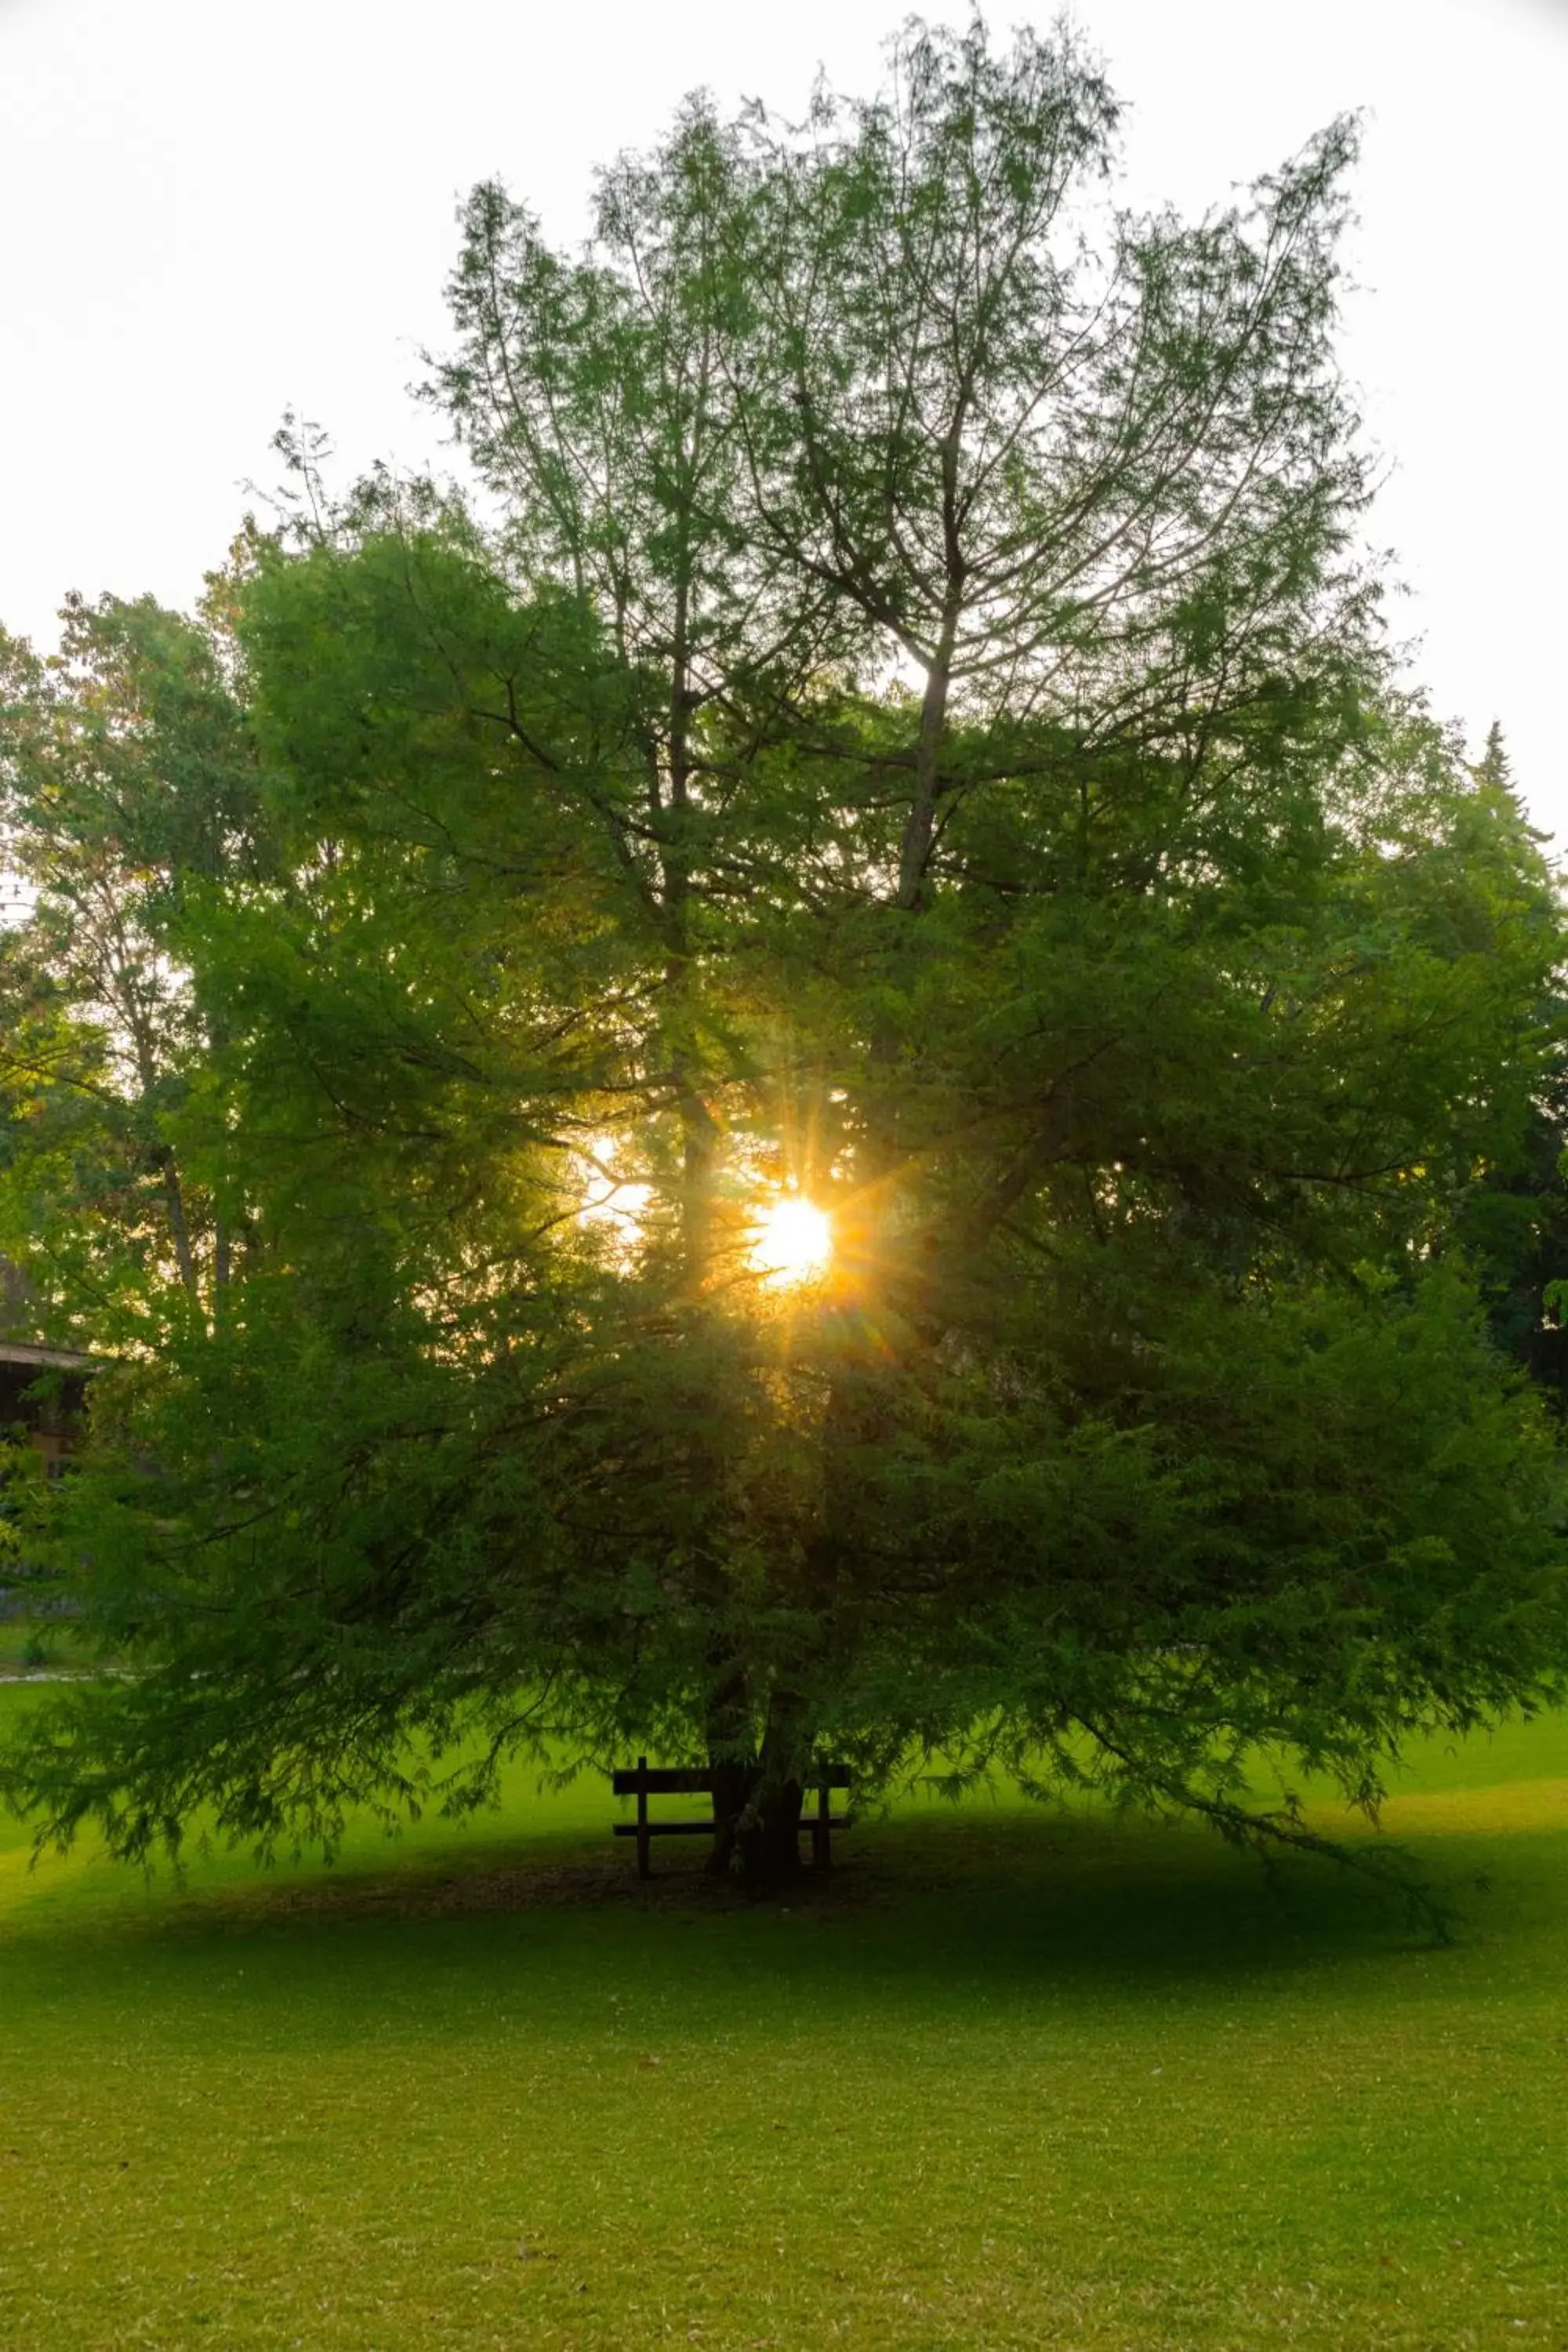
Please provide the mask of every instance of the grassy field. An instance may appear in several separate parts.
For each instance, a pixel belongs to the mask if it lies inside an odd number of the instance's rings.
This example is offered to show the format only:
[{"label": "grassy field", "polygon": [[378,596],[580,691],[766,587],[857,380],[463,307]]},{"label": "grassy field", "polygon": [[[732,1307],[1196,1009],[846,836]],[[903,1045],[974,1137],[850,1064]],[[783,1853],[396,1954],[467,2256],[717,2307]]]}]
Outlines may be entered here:
[{"label": "grassy field", "polygon": [[0,1677],[33,1669],[41,1650],[45,1663],[61,1665],[67,1662],[68,1645],[66,1631],[60,1624],[38,1626],[23,1621],[0,1619]]},{"label": "grassy field", "polygon": [[423,1824],[393,1848],[367,1831],[338,1867],[258,1875],[234,1857],[197,1858],[183,1888],[79,1856],[28,1872],[24,1832],[0,1826],[0,2347],[298,2347],[351,2352],[445,2352],[445,2347],[861,2347],[1381,2352],[1568,2342],[1568,1726],[1551,1722],[1422,1762],[1389,1822],[1450,1885],[1485,1874],[1455,1948],[1431,1949],[1335,1874],[1293,1866],[1281,1892],[1204,1835],[976,1804],[958,1813],[917,1803],[848,1837],[830,1895],[752,1907],[709,1895],[681,1856],[642,1900],[598,1788],[539,1800],[521,1775],[502,1816],[464,1832]]}]

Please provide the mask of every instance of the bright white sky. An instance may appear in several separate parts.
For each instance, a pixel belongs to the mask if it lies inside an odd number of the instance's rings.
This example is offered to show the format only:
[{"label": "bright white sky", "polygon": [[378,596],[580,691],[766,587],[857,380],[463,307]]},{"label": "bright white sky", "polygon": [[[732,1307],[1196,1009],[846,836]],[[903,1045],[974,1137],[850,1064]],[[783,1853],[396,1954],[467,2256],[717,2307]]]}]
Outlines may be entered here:
[{"label": "bright white sky", "polygon": [[[406,398],[421,344],[440,344],[457,200],[477,177],[499,171],[563,243],[582,236],[592,165],[654,138],[692,86],[797,110],[819,61],[842,88],[868,89],[903,0],[0,0],[0,621],[48,645],[64,591],[141,593],[188,605],[249,502],[241,484],[276,479],[268,440],[289,404],[330,427],[345,473],[379,456],[412,464],[433,455],[433,423]],[[1394,468],[1373,524],[1411,593],[1395,616],[1439,714],[1463,720],[1474,750],[1498,715],[1536,821],[1568,837],[1568,753],[1560,722],[1568,521],[1563,236],[1568,212],[1568,0],[1077,0],[1073,9],[1128,102],[1129,194],[1196,210],[1279,162],[1337,110],[1369,111],[1343,350],[1374,443]],[[995,28],[1055,8],[994,0]]]}]

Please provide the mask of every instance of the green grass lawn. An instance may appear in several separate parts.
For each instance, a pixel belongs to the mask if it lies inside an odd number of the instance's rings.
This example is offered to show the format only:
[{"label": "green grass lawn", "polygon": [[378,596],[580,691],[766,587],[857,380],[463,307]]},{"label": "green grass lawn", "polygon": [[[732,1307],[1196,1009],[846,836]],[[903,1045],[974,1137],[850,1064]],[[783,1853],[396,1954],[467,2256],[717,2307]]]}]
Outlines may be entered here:
[{"label": "green grass lawn", "polygon": [[0,2347],[291,2347],[396,2352],[458,2347],[1018,2347],[1394,2352],[1568,2342],[1568,1725],[1547,1723],[1422,1761],[1389,1823],[1447,1884],[1486,1875],[1454,1948],[1430,1949],[1337,1874],[1293,1864],[1280,1891],[1205,1835],[976,1803],[957,1813],[915,1803],[848,1836],[830,1897],[751,1907],[708,1895],[681,1853],[644,1902],[595,1786],[541,1800],[521,1774],[503,1815],[463,1832],[425,1823],[392,1848],[366,1831],[332,1874],[305,1867],[259,1877],[235,1857],[196,1858],[183,1887],[80,1855],[29,1872],[24,1832],[0,1825]]}]

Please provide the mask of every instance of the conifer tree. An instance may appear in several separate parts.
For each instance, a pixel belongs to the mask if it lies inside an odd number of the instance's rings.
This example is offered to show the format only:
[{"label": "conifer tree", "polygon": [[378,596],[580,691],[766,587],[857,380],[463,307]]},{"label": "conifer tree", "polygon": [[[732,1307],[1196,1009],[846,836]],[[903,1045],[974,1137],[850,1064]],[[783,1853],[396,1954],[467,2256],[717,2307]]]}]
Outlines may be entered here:
[{"label": "conifer tree", "polygon": [[349,1801],[480,1803],[516,1748],[611,1760],[635,1745],[711,1765],[721,1864],[785,1878],[812,1760],[845,1755],[871,1787],[922,1758],[1199,1810],[1230,1835],[1313,1842],[1291,1805],[1261,1814],[1247,1792],[1259,1748],[1374,1800],[1383,1762],[1418,1727],[1464,1727],[1554,1687],[1564,1647],[1554,1441],[1490,1341],[1463,1246],[1466,1207],[1525,1133],[1554,1048],[1540,1013],[1562,947],[1552,880],[1500,771],[1476,775],[1388,670],[1355,538],[1367,493],[1331,343],[1348,126],[1199,224],[1106,211],[1116,104],[1068,37],[1013,47],[912,27],[894,44],[888,89],[863,105],[820,94],[803,128],[689,105],[662,148],[604,175],[594,247],[567,260],[493,184],[465,211],[450,352],[431,380],[502,515],[492,529],[430,488],[381,478],[250,553],[227,592],[249,813],[180,844],[146,911],[161,972],[199,1026],[153,1138],[243,1240],[219,1312],[165,1313],[183,1274],[174,1238],[139,1259],[150,1331],[96,1381],[95,1456],[58,1498],[56,1541],[102,1651],[138,1668],[33,1713],[0,1769],[53,1835],[97,1819],[118,1852],[142,1854],[206,1805],[236,1836],[332,1835]]}]

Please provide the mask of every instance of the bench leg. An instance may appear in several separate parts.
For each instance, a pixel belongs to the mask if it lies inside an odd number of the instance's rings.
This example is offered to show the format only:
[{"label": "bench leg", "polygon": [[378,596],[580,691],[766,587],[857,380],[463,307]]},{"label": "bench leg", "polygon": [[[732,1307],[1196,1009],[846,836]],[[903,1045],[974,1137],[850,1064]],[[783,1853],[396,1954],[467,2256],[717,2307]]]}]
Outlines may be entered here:
[{"label": "bench leg", "polygon": [[639,1879],[646,1880],[651,1878],[651,1843],[648,1834],[648,1820],[646,1757],[638,1757],[637,1819],[637,1867]]},{"label": "bench leg", "polygon": [[831,1864],[830,1838],[830,1817],[831,1791],[825,1783],[819,1788],[817,1811],[812,1825],[813,1856],[814,1864],[818,1870],[826,1871]]}]

